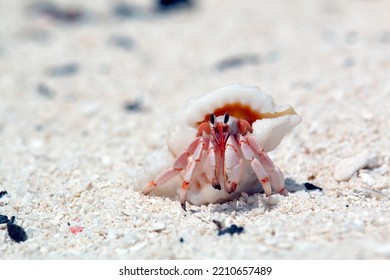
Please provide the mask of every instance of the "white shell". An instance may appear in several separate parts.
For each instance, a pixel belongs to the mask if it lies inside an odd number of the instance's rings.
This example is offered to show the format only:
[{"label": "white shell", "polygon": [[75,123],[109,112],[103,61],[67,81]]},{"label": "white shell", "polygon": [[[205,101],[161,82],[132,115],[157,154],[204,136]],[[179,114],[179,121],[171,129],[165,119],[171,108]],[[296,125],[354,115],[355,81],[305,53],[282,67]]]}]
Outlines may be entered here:
[{"label": "white shell", "polygon": [[[142,169],[137,173],[133,184],[135,190],[142,191],[148,182],[154,179],[157,175],[171,167],[176,157],[181,154],[196,137],[198,124],[204,120],[205,116],[212,113],[217,109],[223,107],[227,104],[239,103],[248,106],[254,111],[266,116],[252,123],[253,131],[254,136],[262,148],[267,152],[271,151],[277,147],[285,135],[297,125],[301,122],[301,117],[296,114],[292,106],[286,104],[282,105],[275,104],[271,96],[262,92],[258,87],[239,85],[231,85],[206,94],[197,99],[190,99],[182,110],[178,112],[168,129],[168,134],[167,145],[160,150],[149,155],[146,159]],[[191,188],[187,195],[187,201],[196,205],[221,202],[233,199],[241,194],[241,192],[253,193],[261,191],[261,186],[253,172],[248,163],[248,165],[240,181],[239,187],[233,194],[228,194],[223,191],[214,189],[210,183],[206,183],[200,188]],[[155,195],[165,196],[177,199],[178,192],[182,182],[181,176],[177,176],[151,193]],[[200,173],[203,167],[198,167]],[[196,171],[193,176],[197,176]]]}]

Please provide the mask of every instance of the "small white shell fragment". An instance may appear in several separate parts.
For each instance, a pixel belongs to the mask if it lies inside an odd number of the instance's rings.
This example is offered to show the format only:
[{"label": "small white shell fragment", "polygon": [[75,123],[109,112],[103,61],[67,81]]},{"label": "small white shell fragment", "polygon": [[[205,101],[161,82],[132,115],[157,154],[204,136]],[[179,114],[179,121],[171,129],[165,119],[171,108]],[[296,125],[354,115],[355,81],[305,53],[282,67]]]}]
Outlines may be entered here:
[{"label": "small white shell fragment", "polygon": [[132,216],[134,214],[132,210],[130,209],[124,209],[123,208],[122,213],[127,216]]},{"label": "small white shell fragment", "polygon": [[[142,168],[137,172],[132,183],[133,187],[136,191],[142,191],[149,182],[162,172],[172,167],[175,160],[195,139],[197,134],[199,125],[209,118],[210,114],[221,115],[227,112],[234,117],[248,120],[254,130],[252,134],[265,153],[271,151],[277,147],[285,135],[301,122],[301,117],[297,115],[292,106],[287,104],[279,105],[274,103],[271,96],[262,92],[257,86],[231,85],[206,94],[196,99],[190,99],[180,112],[176,114],[168,129],[167,145],[163,145],[162,149],[147,156]],[[192,204],[197,205],[212,203],[218,203],[234,199],[244,192],[250,195],[257,192],[261,191],[261,185],[250,166],[250,162],[245,162],[244,171],[240,179],[239,185],[235,192],[229,194],[214,188],[209,181],[199,187],[190,188],[187,195],[187,201]],[[183,172],[156,189],[150,194],[178,199],[180,187],[183,181]],[[200,172],[195,171],[193,176],[201,176]],[[200,166],[199,171],[204,167]]]},{"label": "small white shell fragment", "polygon": [[362,173],[360,174],[359,175],[359,176],[364,183],[368,186],[371,187],[375,185],[376,183],[376,181],[370,174],[366,173]]},{"label": "small white shell fragment", "polygon": [[337,181],[348,181],[354,175],[356,171],[366,167],[373,167],[378,165],[376,155],[367,151],[360,152],[361,153],[351,157],[342,159],[335,167],[334,172],[334,176]]},{"label": "small white shell fragment", "polygon": [[151,230],[154,231],[161,231],[165,229],[166,227],[166,225],[165,224],[160,222],[157,222],[151,225]]}]

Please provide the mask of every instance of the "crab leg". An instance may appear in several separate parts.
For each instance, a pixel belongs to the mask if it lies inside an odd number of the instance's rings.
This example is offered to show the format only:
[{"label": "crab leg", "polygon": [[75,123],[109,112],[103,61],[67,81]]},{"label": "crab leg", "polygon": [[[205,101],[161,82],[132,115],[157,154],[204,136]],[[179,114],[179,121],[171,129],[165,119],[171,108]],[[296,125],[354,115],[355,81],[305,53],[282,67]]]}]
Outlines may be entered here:
[{"label": "crab leg", "polygon": [[260,181],[266,195],[266,196],[270,196],[272,194],[272,190],[270,182],[270,179],[266,171],[260,162],[257,158],[254,158],[251,163],[251,166],[259,180]]},{"label": "crab leg", "polygon": [[196,166],[200,161],[202,153],[203,150],[208,148],[207,147],[209,142],[209,138],[200,138],[200,139],[192,156],[188,158],[189,163],[188,164],[185,170],[185,172],[182,185],[180,191],[180,199],[181,205],[184,210],[186,210],[185,201],[186,203],[186,197],[190,187],[190,185],[194,170]]},{"label": "crab leg", "polygon": [[228,139],[226,144],[225,153],[225,171],[224,169],[225,177],[225,186],[227,193],[231,193],[235,191],[238,185],[241,176],[242,166],[242,161],[239,157],[239,145],[232,134]]},{"label": "crab leg", "polygon": [[288,191],[285,187],[284,181],[284,177],[281,171],[278,167],[275,166],[274,170],[268,172],[271,182],[273,189],[278,193],[286,196],[288,195]]},{"label": "crab leg", "polygon": [[[259,157],[261,164],[265,169],[267,174],[268,174],[272,187],[275,191],[276,192],[284,195],[288,195],[288,192],[284,185],[284,177],[279,168],[274,165],[272,161],[269,157],[262,149],[253,136],[246,136],[247,142],[249,146]],[[268,197],[267,193],[266,194]]]},{"label": "crab leg", "polygon": [[269,177],[266,170],[262,164],[255,156],[256,154],[260,156],[263,154],[262,150],[256,141],[257,146],[255,148],[249,145],[253,143],[247,143],[251,141],[249,141],[249,137],[245,137],[241,135],[240,134],[239,140],[241,148],[243,155],[246,160],[251,161],[251,166],[256,175],[261,183],[263,188],[266,195],[266,196],[270,196],[272,194],[272,190]]},{"label": "crab leg", "polygon": [[150,181],[143,191],[144,194],[148,194],[156,188],[157,188],[173,178],[178,175],[181,171],[187,167],[188,161],[188,157],[190,157],[196,150],[199,145],[203,143],[202,139],[203,138],[199,137],[193,141],[183,153],[178,156],[174,163],[172,168],[169,169],[161,174],[157,176],[155,180]]},{"label": "crab leg", "polygon": [[189,164],[188,164],[186,169],[185,172],[182,185],[181,187],[179,197],[180,195],[180,202],[183,209],[186,210],[185,201],[186,203],[186,197],[190,187],[190,183],[195,167],[197,162],[196,161],[193,157],[190,157],[189,160]]},{"label": "crab leg", "polygon": [[207,160],[206,162],[207,166],[206,171],[207,169],[207,176],[209,180],[214,188],[220,190],[221,186],[218,180],[218,174],[217,170],[219,170],[219,165],[217,160],[216,159],[216,149],[212,141],[209,141],[207,155]]}]

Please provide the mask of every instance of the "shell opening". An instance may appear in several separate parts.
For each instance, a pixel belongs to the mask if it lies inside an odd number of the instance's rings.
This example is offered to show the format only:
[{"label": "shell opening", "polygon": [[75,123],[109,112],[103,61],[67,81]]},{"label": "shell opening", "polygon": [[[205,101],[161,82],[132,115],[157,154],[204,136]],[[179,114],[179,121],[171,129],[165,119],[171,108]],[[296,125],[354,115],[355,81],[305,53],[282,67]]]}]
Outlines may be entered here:
[{"label": "shell opening", "polygon": [[222,107],[218,108],[211,113],[206,115],[203,120],[196,122],[196,124],[198,127],[201,123],[210,121],[210,117],[213,113],[216,116],[221,116],[227,113],[231,116],[241,119],[246,120],[250,125],[254,122],[260,119],[269,118],[267,119],[275,118],[286,115],[296,115],[295,110],[290,106],[285,110],[278,112],[270,113],[272,112],[266,112],[262,113],[257,111],[250,107],[250,105],[245,105],[236,101],[235,103],[231,103],[227,104]]}]

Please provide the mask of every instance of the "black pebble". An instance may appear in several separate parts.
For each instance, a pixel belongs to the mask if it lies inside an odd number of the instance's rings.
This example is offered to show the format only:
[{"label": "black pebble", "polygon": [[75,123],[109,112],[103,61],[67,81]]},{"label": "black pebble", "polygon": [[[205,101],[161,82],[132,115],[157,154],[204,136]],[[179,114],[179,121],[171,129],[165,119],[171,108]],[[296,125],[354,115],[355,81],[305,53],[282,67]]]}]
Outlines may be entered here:
[{"label": "black pebble", "polygon": [[141,102],[140,100],[136,100],[134,101],[130,101],[126,103],[125,102],[124,108],[126,111],[133,112],[138,112],[142,111],[143,107]]},{"label": "black pebble", "polygon": [[35,127],[35,131],[40,132],[44,130],[45,129],[43,125],[39,124],[38,123]]},{"label": "black pebble", "polygon": [[218,232],[218,236],[222,235],[227,234],[233,235],[235,233],[239,234],[243,232],[244,228],[242,227],[238,227],[238,226],[233,224],[229,227],[222,230],[219,230]]},{"label": "black pebble", "polygon": [[304,182],[304,186],[307,190],[311,191],[312,190],[317,190],[322,191],[322,188],[319,187],[313,184],[306,182],[305,184]]},{"label": "black pebble", "polygon": [[79,69],[79,65],[75,63],[67,63],[69,64],[65,64],[57,66],[52,67],[48,69],[48,74],[53,77],[57,77],[70,76],[78,73]]},{"label": "black pebble", "polygon": [[49,99],[54,97],[55,95],[55,91],[50,88],[45,84],[43,83],[39,83],[37,87],[37,90],[38,94],[44,97],[49,98]]},{"label": "black pebble", "polygon": [[28,238],[26,233],[24,229],[21,227],[15,224],[14,223],[15,218],[14,216],[8,221],[7,226],[8,233],[10,237],[10,238],[17,242],[23,242],[27,240]]},{"label": "black pebble", "polygon": [[167,11],[176,9],[187,8],[191,8],[193,5],[193,1],[189,0],[157,0],[156,6],[158,11]]},{"label": "black pebble", "polygon": [[216,69],[221,72],[227,70],[229,70],[233,68],[241,67],[247,65],[255,65],[260,63],[260,59],[258,55],[254,54],[246,54],[238,56],[230,57],[229,57],[220,61],[216,66]]},{"label": "black pebble", "polygon": [[8,217],[5,215],[0,215],[0,224],[8,223],[9,221]]},{"label": "black pebble", "polygon": [[182,237],[179,239],[180,243],[184,243],[184,239]]},{"label": "black pebble", "polygon": [[81,8],[77,7],[61,7],[56,4],[50,2],[44,1],[40,1],[35,3],[30,6],[30,10],[35,14],[48,17],[59,22],[71,24],[78,23],[84,19],[86,14]]},{"label": "black pebble", "polygon": [[8,194],[7,191],[0,191],[0,198],[4,197],[3,196]]},{"label": "black pebble", "polygon": [[135,8],[129,4],[124,2],[118,2],[113,8],[113,12],[116,17],[125,19],[134,17],[135,16],[137,12]]},{"label": "black pebble", "polygon": [[109,40],[109,42],[112,46],[120,48],[127,51],[132,51],[134,47],[134,40],[130,37],[126,35],[113,35]]}]

